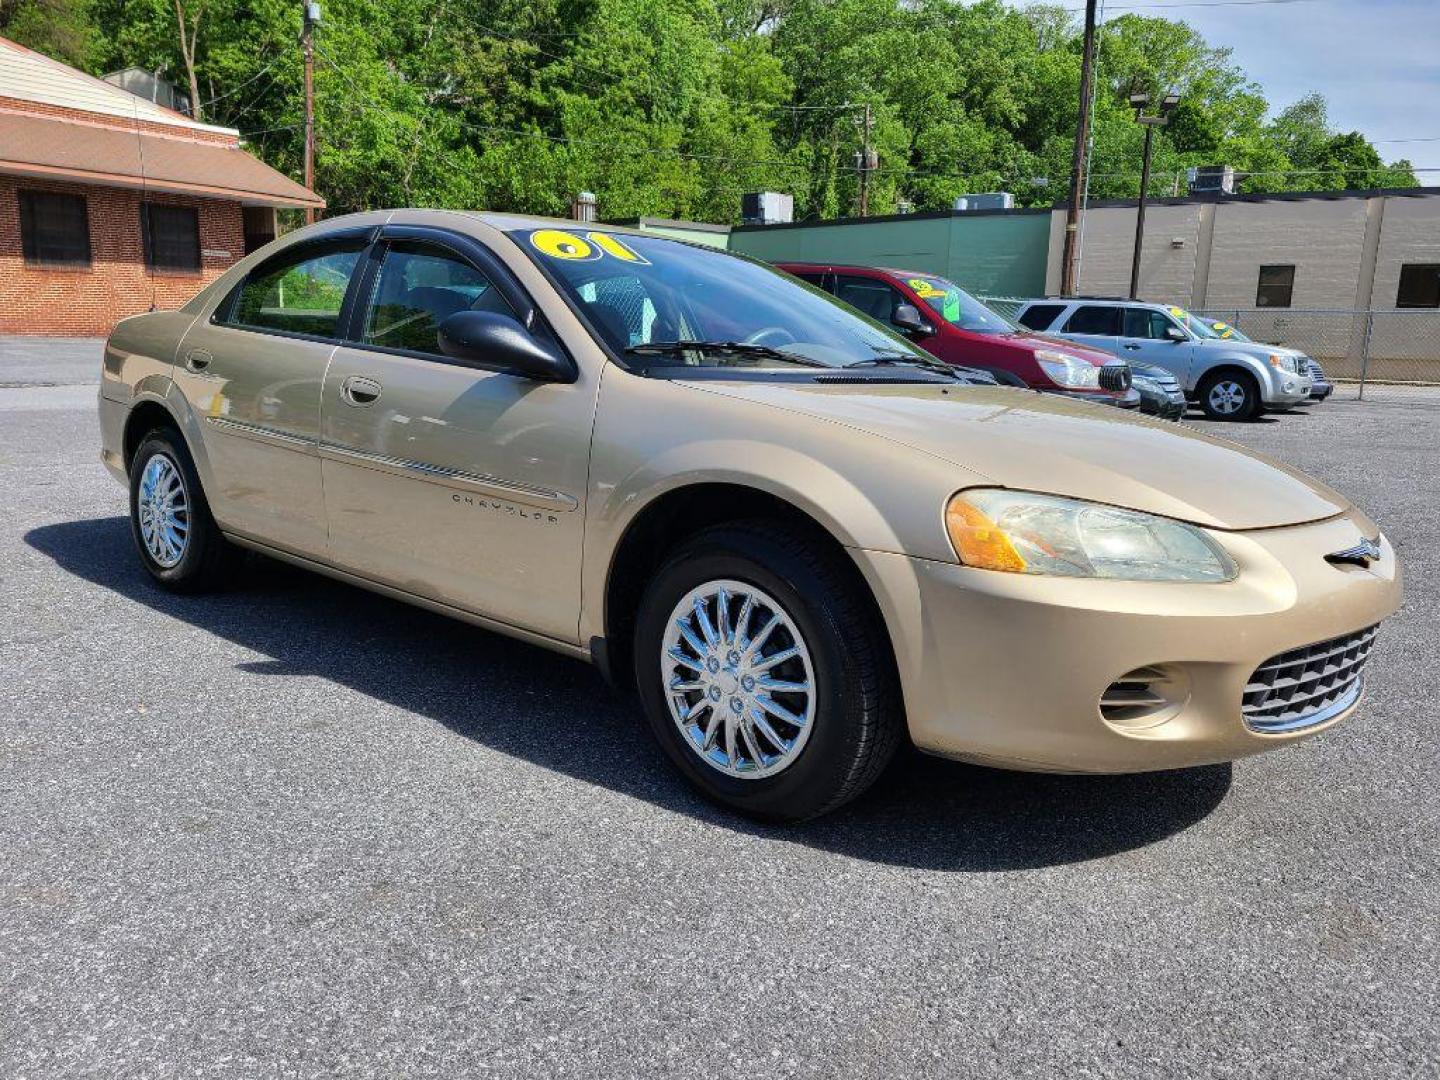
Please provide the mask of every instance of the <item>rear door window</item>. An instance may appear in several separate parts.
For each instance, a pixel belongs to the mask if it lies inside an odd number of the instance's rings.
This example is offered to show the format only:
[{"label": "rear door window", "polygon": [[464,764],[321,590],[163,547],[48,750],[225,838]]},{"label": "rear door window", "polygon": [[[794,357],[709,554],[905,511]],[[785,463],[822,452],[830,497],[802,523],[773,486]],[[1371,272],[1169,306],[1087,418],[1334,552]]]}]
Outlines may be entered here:
[{"label": "rear door window", "polygon": [[1019,317],[1017,321],[1030,330],[1041,331],[1048,329],[1063,310],[1065,306],[1056,304],[1036,304],[1026,309]]},{"label": "rear door window", "polygon": [[1107,305],[1082,305],[1073,312],[1065,326],[1065,332],[1073,334],[1116,336],[1120,334],[1120,308]]},{"label": "rear door window", "polygon": [[241,327],[323,338],[338,338],[340,316],[348,288],[366,244],[364,239],[356,238],[327,244],[309,245],[283,252],[251,272],[230,305],[229,317],[219,321]]}]

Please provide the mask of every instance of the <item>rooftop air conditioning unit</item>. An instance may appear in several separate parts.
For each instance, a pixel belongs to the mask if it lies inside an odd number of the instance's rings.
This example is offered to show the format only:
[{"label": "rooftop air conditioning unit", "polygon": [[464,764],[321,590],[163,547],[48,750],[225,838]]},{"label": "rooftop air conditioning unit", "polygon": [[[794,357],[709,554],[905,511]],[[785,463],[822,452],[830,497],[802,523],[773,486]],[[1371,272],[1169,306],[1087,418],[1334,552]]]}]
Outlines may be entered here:
[{"label": "rooftop air conditioning unit", "polygon": [[1191,194],[1217,193],[1230,195],[1235,193],[1235,171],[1232,166],[1224,165],[1193,167],[1187,170],[1188,187]]},{"label": "rooftop air conditioning unit", "polygon": [[793,195],[775,192],[745,193],[742,198],[742,222],[747,225],[767,225],[793,222]]},{"label": "rooftop air conditioning unit", "polygon": [[983,210],[1008,210],[1014,208],[1014,195],[1009,192],[989,192],[991,193],[968,194],[956,198],[953,204],[953,210],[961,212]]}]

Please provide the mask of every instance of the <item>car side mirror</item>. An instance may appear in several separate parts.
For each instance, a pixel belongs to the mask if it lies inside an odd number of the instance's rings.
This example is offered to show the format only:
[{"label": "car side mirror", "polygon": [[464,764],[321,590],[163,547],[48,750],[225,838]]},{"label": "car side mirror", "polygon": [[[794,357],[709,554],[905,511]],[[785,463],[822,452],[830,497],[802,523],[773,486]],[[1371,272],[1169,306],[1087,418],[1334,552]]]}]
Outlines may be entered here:
[{"label": "car side mirror", "polygon": [[1167,340],[1176,343],[1182,343],[1189,340],[1188,335],[1180,328],[1173,325],[1168,325],[1165,330],[1165,336]]},{"label": "car side mirror", "polygon": [[573,363],[555,346],[532,335],[515,318],[495,312],[461,311],[448,316],[438,326],[438,338],[441,351],[447,357],[467,366],[508,373],[537,381],[556,382],[574,382],[578,376]]},{"label": "car side mirror", "polygon": [[907,303],[901,303],[895,307],[891,321],[895,327],[909,333],[930,334],[934,332],[933,328],[924,320],[915,306]]}]

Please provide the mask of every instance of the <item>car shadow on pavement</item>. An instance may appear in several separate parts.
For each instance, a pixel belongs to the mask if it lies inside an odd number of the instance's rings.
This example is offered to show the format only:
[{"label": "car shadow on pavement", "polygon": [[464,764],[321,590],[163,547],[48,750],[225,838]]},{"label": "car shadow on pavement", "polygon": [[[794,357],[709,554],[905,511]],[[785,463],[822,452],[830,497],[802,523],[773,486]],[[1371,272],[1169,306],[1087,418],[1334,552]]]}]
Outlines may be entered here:
[{"label": "car shadow on pavement", "polygon": [[[25,542],[71,574],[262,655],[237,667],[251,675],[317,676],[437,723],[494,750],[725,828],[883,863],[951,871],[998,871],[1071,863],[1132,850],[1171,836],[1206,817],[1223,799],[1232,783],[1229,765],[1133,776],[1071,777],[1006,772],[940,760],[909,750],[868,794],[827,817],[797,826],[767,826],[738,817],[703,801],[678,777],[643,728],[637,706],[608,689],[595,669],[569,658],[271,560],[250,559],[235,590],[209,596],[175,596],[152,585],[133,550],[127,519],[118,516],[44,526],[26,533]],[[559,735],[561,724],[583,715],[589,722],[584,741]]]}]

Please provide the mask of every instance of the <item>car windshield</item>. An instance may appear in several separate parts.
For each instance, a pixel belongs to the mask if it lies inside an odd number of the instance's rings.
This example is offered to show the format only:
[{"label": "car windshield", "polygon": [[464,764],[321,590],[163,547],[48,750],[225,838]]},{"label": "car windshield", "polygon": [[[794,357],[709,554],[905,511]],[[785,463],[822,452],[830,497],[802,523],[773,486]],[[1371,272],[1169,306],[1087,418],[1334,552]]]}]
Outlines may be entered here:
[{"label": "car windshield", "polygon": [[[512,236],[568,295],[609,345],[633,366],[698,366],[742,369],[824,367],[836,368],[880,360],[922,366],[934,361],[897,334],[814,287],[757,261],[660,237],[611,233],[579,227],[572,229],[546,228],[513,232]],[[888,368],[874,367],[876,378]],[[705,347],[682,348],[688,342]]]},{"label": "car windshield", "polygon": [[1178,306],[1172,306],[1167,309],[1170,314],[1197,337],[1205,339],[1218,339],[1224,335],[1211,328],[1210,322]]},{"label": "car windshield", "polygon": [[1018,329],[1013,323],[946,279],[928,275],[906,276],[905,281],[926,304],[950,324],[967,331],[979,333],[1014,333]]},{"label": "car windshield", "polygon": [[1212,332],[1214,337],[1227,340],[1232,340],[1244,343],[1252,342],[1254,340],[1230,324],[1220,321],[1210,321],[1205,324]]}]

